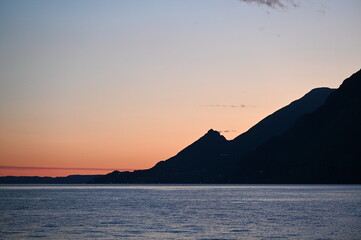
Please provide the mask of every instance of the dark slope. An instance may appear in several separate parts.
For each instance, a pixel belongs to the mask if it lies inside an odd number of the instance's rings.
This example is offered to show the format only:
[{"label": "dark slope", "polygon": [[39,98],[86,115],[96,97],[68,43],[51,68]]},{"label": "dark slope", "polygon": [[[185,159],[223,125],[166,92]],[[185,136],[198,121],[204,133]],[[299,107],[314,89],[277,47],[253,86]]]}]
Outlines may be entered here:
[{"label": "dark slope", "polygon": [[318,88],[313,90],[300,99],[295,101],[271,115],[267,117],[252,128],[232,141],[228,141],[218,132],[211,129],[208,133],[173,157],[167,160],[157,163],[153,168],[146,170],[140,170],[132,173],[128,172],[120,172],[116,171],[107,175],[94,179],[93,183],[196,183],[225,183],[229,182],[229,175],[234,165],[234,163],[261,144],[272,137],[279,135],[292,126],[300,116],[313,111],[323,104],[325,100],[333,90],[328,88]]},{"label": "dark slope", "polygon": [[295,125],[280,136],[272,139],[261,146],[244,161],[239,163],[236,175],[232,181],[246,183],[361,183],[361,150],[360,146],[361,126],[361,71],[359,71],[344,81],[340,88],[333,92],[322,106],[314,112],[307,115],[300,119]]},{"label": "dark slope", "polygon": [[195,169],[199,172],[213,164],[214,156],[220,156],[225,151],[228,141],[217,131],[210,129],[205,135],[195,142],[184,149],[175,156],[165,161],[158,162],[151,170],[158,173],[162,173],[163,171],[167,171],[167,173],[172,173],[177,174],[189,171],[189,170],[194,171]]},{"label": "dark slope", "polygon": [[[184,149],[175,156],[165,161],[158,162],[153,168],[146,170],[140,170],[132,172],[120,172],[116,171],[105,176],[96,178],[91,182],[96,183],[190,183],[211,182],[215,182],[220,172],[220,167],[226,163],[227,159],[227,154],[224,153],[227,147],[228,141],[218,132],[211,129],[202,137],[195,142]],[[225,161],[220,161],[222,159]]]},{"label": "dark slope", "polygon": [[304,96],[275,112],[262,120],[246,132],[238,136],[231,142],[235,151],[238,155],[238,157],[242,157],[246,155],[268,140],[275,136],[281,135],[283,133],[288,129],[295,124],[295,123],[302,115],[313,112],[325,102],[330,93],[334,91],[334,89],[326,88],[317,88],[312,90]]}]

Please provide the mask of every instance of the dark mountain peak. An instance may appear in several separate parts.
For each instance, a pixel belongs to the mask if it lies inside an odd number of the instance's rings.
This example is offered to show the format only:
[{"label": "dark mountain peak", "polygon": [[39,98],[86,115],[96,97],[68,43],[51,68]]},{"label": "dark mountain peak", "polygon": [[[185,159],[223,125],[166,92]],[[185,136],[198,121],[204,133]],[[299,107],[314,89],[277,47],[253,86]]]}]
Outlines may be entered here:
[{"label": "dark mountain peak", "polygon": [[[310,91],[307,93],[302,97],[290,103],[288,106],[290,106],[298,108],[302,108],[307,109],[305,113],[309,113],[315,110],[324,103],[329,95],[337,89],[333,89],[326,87],[318,87],[320,88],[315,88]],[[317,102],[317,106],[315,106],[315,102]]]},{"label": "dark mountain peak", "polygon": [[207,133],[207,134],[218,133],[219,133],[219,132],[212,129],[210,129]]},{"label": "dark mountain peak", "polygon": [[307,96],[315,94],[320,94],[324,93],[329,94],[330,92],[331,91],[336,90],[331,88],[325,87],[318,87],[320,88],[315,88],[311,90],[311,91],[304,95]]},{"label": "dark mountain peak", "polygon": [[[181,151],[175,156],[171,158],[166,161],[159,162],[155,167],[156,168],[165,164],[169,164],[173,165],[175,163],[178,169],[183,169],[185,165],[187,168],[192,169],[194,165],[201,164],[206,164],[202,161],[209,161],[215,153],[217,156],[224,148],[229,141],[217,131],[210,129],[208,132],[196,141],[185,148]],[[190,165],[187,163],[193,163]]]},{"label": "dark mountain peak", "polygon": [[208,141],[214,142],[214,141],[218,142],[219,141],[223,141],[227,139],[222,135],[221,135],[219,131],[216,131],[212,129],[210,129],[205,135],[198,140],[198,141],[202,140],[200,141],[205,141],[210,142]]},{"label": "dark mountain peak", "polygon": [[224,137],[219,133],[221,132],[211,129],[203,136],[212,136],[217,137],[221,136]]}]

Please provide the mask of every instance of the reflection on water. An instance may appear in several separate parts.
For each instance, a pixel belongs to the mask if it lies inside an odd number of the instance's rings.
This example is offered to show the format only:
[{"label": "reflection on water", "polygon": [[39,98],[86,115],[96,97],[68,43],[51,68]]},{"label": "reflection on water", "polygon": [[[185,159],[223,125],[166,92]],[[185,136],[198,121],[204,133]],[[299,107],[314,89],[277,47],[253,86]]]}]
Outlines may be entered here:
[{"label": "reflection on water", "polygon": [[57,239],[127,239],[268,239],[272,238],[295,239],[361,239],[361,185],[355,185],[0,185],[0,239],[25,239],[34,238]]}]

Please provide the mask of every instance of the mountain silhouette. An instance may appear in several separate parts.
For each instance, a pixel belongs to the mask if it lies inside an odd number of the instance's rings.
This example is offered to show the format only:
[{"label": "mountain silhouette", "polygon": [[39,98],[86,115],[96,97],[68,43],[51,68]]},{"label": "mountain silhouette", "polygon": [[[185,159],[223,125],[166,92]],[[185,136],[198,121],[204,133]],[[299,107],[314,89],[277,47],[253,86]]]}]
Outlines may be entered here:
[{"label": "mountain silhouette", "polygon": [[270,140],[259,147],[244,160],[240,162],[234,172],[234,177],[231,181],[246,183],[361,183],[361,151],[360,147],[361,123],[361,71],[359,71],[344,81],[340,88],[333,92],[322,106],[315,111],[299,119],[294,126],[289,129],[283,134]]},{"label": "mountain silhouette", "polygon": [[199,139],[184,149],[175,156],[165,161],[158,162],[155,166],[147,170],[140,170],[132,172],[123,172],[115,171],[107,175],[95,178],[92,182],[95,183],[225,183],[230,182],[230,174],[238,161],[266,141],[273,137],[281,134],[293,125],[299,117],[312,112],[322,105],[333,90],[328,88],[318,88],[311,91],[304,96],[272,114],[261,121],[245,133],[231,141],[227,141],[220,133],[212,129]]},{"label": "mountain silhouette", "polygon": [[268,116],[244,133],[232,140],[228,140],[217,131],[210,129],[206,134],[171,158],[159,162],[150,169],[131,172],[123,172],[115,171],[106,175],[94,176],[59,178],[24,178],[0,177],[0,183],[13,182],[61,183],[74,183],[87,181],[89,183],[361,183],[361,150],[360,146],[361,126],[361,70],[345,80],[338,89],[320,88],[314,89],[302,97]]},{"label": "mountain silhouette", "polygon": [[224,136],[223,136],[217,131],[210,129],[206,134],[173,157],[165,161],[160,161],[153,167],[147,170],[139,170],[132,172],[123,172],[115,171],[107,175],[96,178],[91,182],[95,183],[192,183],[213,182],[217,173],[219,172],[219,158],[222,158],[222,153],[226,151],[228,142]]},{"label": "mountain silhouette", "polygon": [[313,112],[325,102],[330,93],[334,91],[334,89],[326,88],[317,88],[312,90],[301,98],[291,103],[287,106],[282,108],[274,113],[268,116],[244,133],[235,138],[232,142],[233,147],[240,157],[242,157],[254,150],[263,143],[273,137],[281,134],[294,125],[297,120],[303,115]]}]

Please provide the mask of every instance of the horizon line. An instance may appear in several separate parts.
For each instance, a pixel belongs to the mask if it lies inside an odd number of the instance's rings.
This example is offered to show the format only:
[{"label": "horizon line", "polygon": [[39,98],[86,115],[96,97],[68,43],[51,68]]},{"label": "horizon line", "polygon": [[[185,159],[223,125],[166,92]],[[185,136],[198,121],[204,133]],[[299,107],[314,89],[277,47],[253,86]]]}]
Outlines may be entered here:
[{"label": "horizon line", "polygon": [[36,170],[70,170],[89,171],[93,171],[91,170],[100,171],[116,171],[114,170],[121,171],[133,171],[136,169],[128,169],[104,168],[75,168],[57,167],[37,167],[19,166],[0,166],[0,169],[24,169],[31,170],[29,169]]}]

